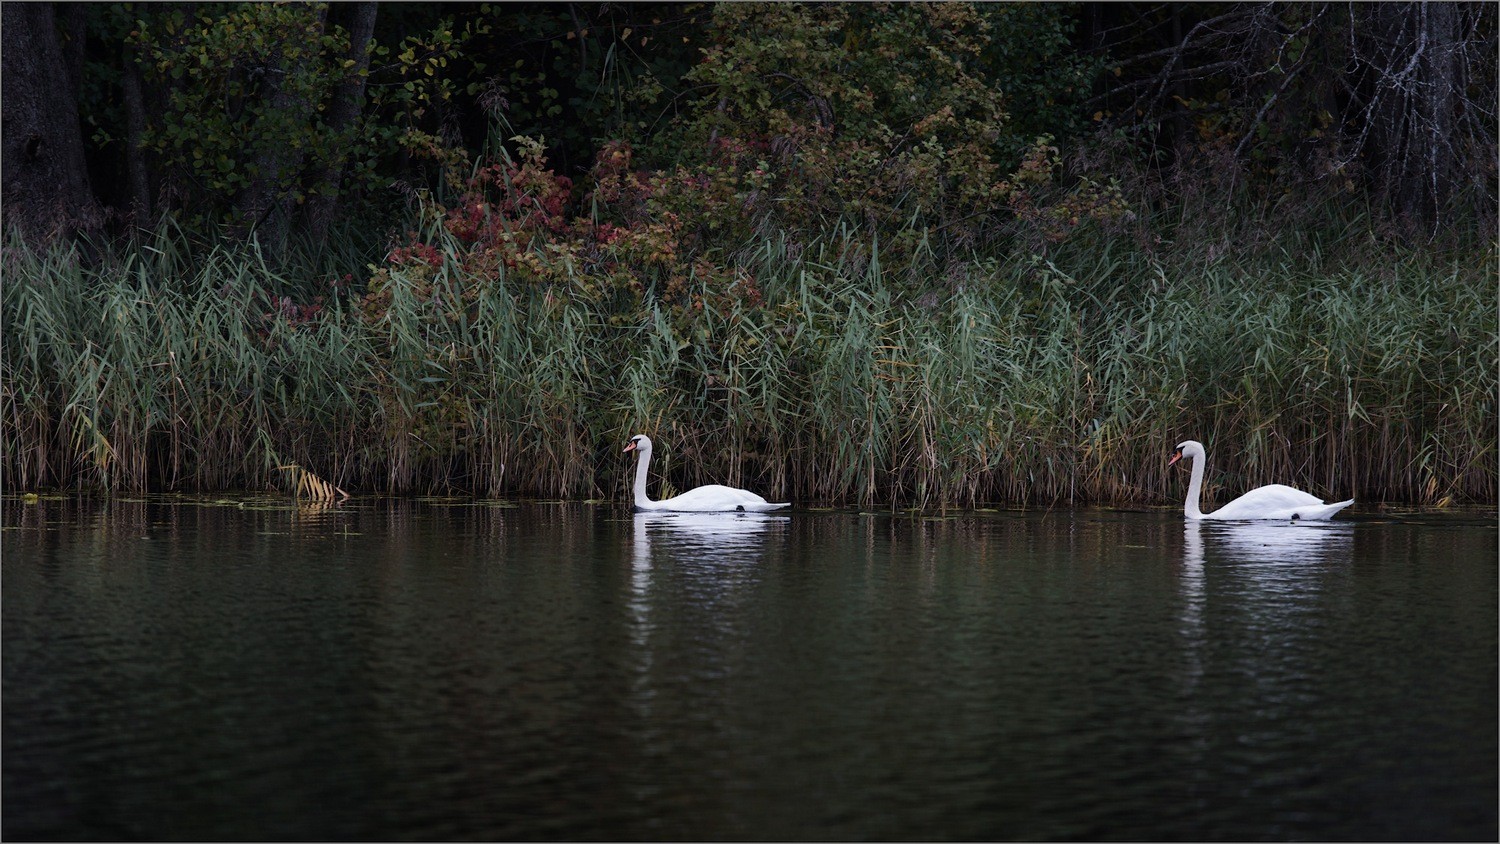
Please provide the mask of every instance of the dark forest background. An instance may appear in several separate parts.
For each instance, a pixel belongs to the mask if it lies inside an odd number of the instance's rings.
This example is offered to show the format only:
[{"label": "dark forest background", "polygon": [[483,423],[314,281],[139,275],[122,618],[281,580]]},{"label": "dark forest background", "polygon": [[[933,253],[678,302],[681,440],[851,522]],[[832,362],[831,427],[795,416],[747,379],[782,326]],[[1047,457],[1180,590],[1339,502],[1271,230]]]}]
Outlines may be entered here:
[{"label": "dark forest background", "polygon": [[[1453,225],[1493,223],[1495,166],[1496,7],[1477,3],[1331,3],[803,5],[608,3],[69,4],[7,3],[4,7],[4,198],[6,222],[41,238],[60,230],[119,233],[170,216],[192,227],[217,226],[279,246],[294,231],[317,244],[342,225],[386,225],[415,191],[437,187],[451,160],[485,161],[520,135],[540,142],[550,168],[582,190],[602,155],[628,146],[634,168],[701,170],[725,158],[724,144],[748,145],[765,164],[772,193],[793,192],[826,220],[849,212],[1012,217],[1035,198],[1020,190],[955,184],[1014,173],[1044,138],[1060,181],[1089,179],[1159,203],[1227,181],[1246,193],[1292,192],[1371,205],[1399,238],[1432,239]],[[829,182],[874,177],[878,210],[859,205]],[[840,172],[822,172],[811,142],[839,155]]]}]

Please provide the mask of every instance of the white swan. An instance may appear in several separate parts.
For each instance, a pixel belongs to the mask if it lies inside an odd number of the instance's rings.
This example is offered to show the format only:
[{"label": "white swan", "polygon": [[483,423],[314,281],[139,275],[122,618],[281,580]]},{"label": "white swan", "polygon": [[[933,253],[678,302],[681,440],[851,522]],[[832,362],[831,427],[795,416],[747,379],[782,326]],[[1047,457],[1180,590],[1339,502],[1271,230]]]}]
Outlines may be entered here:
[{"label": "white swan", "polygon": [[1200,495],[1206,457],[1203,445],[1196,441],[1189,440],[1178,444],[1169,463],[1171,465],[1184,458],[1193,460],[1191,478],[1184,509],[1187,518],[1193,520],[1328,520],[1337,512],[1353,503],[1353,499],[1333,504],[1325,504],[1322,499],[1288,486],[1275,484],[1259,487],[1248,492],[1211,513],[1203,513],[1199,506]]},{"label": "white swan", "polygon": [[634,487],[634,503],[636,511],[722,512],[729,511],[762,512],[788,507],[790,503],[769,503],[763,497],[745,490],[714,484],[697,487],[672,498],[659,501],[652,501],[646,494],[647,475],[652,447],[652,441],[646,435],[635,435],[629,442],[623,452],[637,451],[638,457]]}]

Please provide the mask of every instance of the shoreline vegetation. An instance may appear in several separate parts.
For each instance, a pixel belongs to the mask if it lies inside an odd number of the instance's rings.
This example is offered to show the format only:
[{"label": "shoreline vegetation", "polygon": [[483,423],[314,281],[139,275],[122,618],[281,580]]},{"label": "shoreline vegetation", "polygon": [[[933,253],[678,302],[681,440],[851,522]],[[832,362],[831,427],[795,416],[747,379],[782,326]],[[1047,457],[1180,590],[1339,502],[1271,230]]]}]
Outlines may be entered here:
[{"label": "shoreline vegetation", "polygon": [[1181,503],[1188,478],[1166,461],[1181,440],[1207,444],[1206,508],[1266,482],[1293,484],[1327,500],[1435,505],[1497,503],[1500,378],[1496,7],[1477,4],[820,3],[352,4],[7,4],[0,239],[0,478],[7,493],[64,490],[157,493],[276,489],[327,498],[366,493],[628,501],[632,462],[620,449],[637,432],[654,438],[653,495],[719,482],[800,506],[912,507]]},{"label": "shoreline vegetation", "polygon": [[196,247],[170,229],[97,261],[72,246],[35,251],[14,240],[6,245],[4,271],[4,479],[7,490],[215,491],[287,487],[281,467],[294,463],[347,491],[625,500],[630,466],[617,452],[631,434],[644,430],[665,446],[655,478],[662,495],[709,481],[753,488],[800,505],[973,506],[985,503],[1170,504],[1186,482],[1165,466],[1172,445],[1188,437],[1213,444],[1206,498],[1224,498],[1268,480],[1294,482],[1323,497],[1427,504],[1496,503],[1496,295],[1483,279],[1496,262],[1492,249],[1448,255],[1382,247],[1351,230],[1337,262],[1300,236],[1250,254],[1206,259],[1200,250],[1153,256],[1106,238],[1072,240],[1047,258],[973,259],[919,296],[852,230],[797,244],[784,233],[741,251],[736,264],[757,295],[717,296],[688,286],[685,308],[653,286],[630,298],[590,295],[590,278],[543,285],[504,268],[473,276],[465,268],[470,246],[435,228],[427,260],[386,264],[365,296],[335,278],[317,304],[299,305],[280,291],[307,290],[328,269],[271,268],[253,247]]}]

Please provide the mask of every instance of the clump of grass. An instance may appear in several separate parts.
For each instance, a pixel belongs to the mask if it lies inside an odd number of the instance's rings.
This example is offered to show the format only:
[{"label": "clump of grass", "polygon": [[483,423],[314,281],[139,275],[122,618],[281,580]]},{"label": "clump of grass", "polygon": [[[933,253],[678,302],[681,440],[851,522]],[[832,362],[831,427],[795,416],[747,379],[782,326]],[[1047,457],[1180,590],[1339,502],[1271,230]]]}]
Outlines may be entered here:
[{"label": "clump of grass", "polygon": [[[1257,483],[1292,482],[1325,496],[1422,502],[1495,501],[1497,364],[1493,248],[1453,258],[1419,253],[1331,256],[1170,254],[1081,239],[1045,257],[973,258],[960,266],[902,266],[897,280],[884,273],[875,239],[843,227],[803,242],[784,232],[750,245],[738,258],[760,284],[756,299],[720,295],[688,320],[647,294],[638,307],[495,273],[471,276],[453,259],[429,278],[390,271],[388,304],[375,316],[337,295],[313,317],[276,291],[313,291],[320,281],[266,266],[253,250],[190,250],[165,237],[89,265],[74,250],[29,251],[13,240],[6,246],[3,321],[4,480],[10,488],[209,489],[273,487],[280,467],[295,463],[341,489],[625,499],[630,465],[617,451],[630,432],[643,431],[657,439],[661,479],[677,488],[723,481],[805,504],[970,505],[983,501],[1165,503],[1181,496],[1185,482],[1164,465],[1170,447],[1186,437],[1205,441],[1213,458],[1207,496],[1234,494]],[[434,232],[430,239],[453,256],[464,247]]]},{"label": "clump of grass", "polygon": [[74,248],[35,254],[14,241],[6,245],[7,283],[3,289],[6,481],[15,487],[80,486],[111,489],[267,487],[276,466],[294,461],[339,478],[352,467],[324,464],[343,444],[362,441],[365,411],[356,393],[373,359],[364,333],[339,314],[297,325],[278,309],[279,299],[266,293],[284,284],[254,253],[214,249],[188,260],[186,252],[144,244],[100,265],[87,265]]}]

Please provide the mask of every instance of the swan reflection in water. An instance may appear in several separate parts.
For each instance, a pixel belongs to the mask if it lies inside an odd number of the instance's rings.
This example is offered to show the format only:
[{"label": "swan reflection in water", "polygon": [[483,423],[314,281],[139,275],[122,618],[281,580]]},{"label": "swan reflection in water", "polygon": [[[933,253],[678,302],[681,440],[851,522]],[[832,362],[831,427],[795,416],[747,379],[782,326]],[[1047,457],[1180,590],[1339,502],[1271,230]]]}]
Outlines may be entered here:
[{"label": "swan reflection in water", "polygon": [[754,575],[754,568],[763,558],[768,538],[781,530],[791,521],[788,517],[747,512],[740,513],[641,512],[634,515],[632,566],[631,607],[643,636],[649,626],[647,618],[654,570],[668,567],[668,575],[693,603],[714,604],[716,596]]},{"label": "swan reflection in water", "polygon": [[[1205,543],[1213,550],[1216,561],[1249,564],[1256,570],[1271,570],[1291,566],[1297,571],[1306,572],[1322,563],[1346,559],[1352,542],[1353,525],[1346,522],[1253,522],[1208,524],[1189,520],[1185,525],[1185,556],[1189,570],[1196,565],[1200,570],[1204,561]],[[1275,577],[1271,572],[1265,571],[1265,577]]]},{"label": "swan reflection in water", "polygon": [[[1351,558],[1354,524],[1347,522],[1203,522],[1188,520],[1184,526],[1184,552],[1180,580],[1182,607],[1179,622],[1183,651],[1182,693],[1185,700],[1195,701],[1212,649],[1209,640],[1251,634],[1260,641],[1256,667],[1244,669],[1247,676],[1266,674],[1270,665],[1292,671],[1292,664],[1276,662],[1295,650],[1295,644],[1303,635],[1308,619],[1317,614],[1327,578]],[[1187,705],[1179,716],[1193,729],[1204,728],[1212,719],[1210,711]],[[1210,606],[1217,601],[1221,607],[1249,609],[1249,616],[1210,614]]]},{"label": "swan reflection in water", "polygon": [[1189,520],[1184,527],[1184,554],[1181,581],[1183,604],[1181,630],[1192,642],[1202,642],[1209,633],[1203,615],[1212,592],[1238,605],[1258,608],[1253,624],[1273,627],[1279,623],[1295,624],[1299,616],[1313,608],[1331,571],[1351,558],[1354,525],[1346,522],[1243,522],[1207,523]]},{"label": "swan reflection in water", "polygon": [[1229,589],[1253,589],[1263,600],[1281,595],[1287,600],[1316,593],[1330,566],[1348,560],[1351,552],[1354,526],[1346,522],[1271,522],[1207,523],[1187,520],[1184,527],[1184,555],[1182,589],[1185,602],[1184,625],[1197,630],[1201,625],[1201,612],[1206,599],[1205,560],[1211,562],[1214,578],[1219,592]]},{"label": "swan reflection in water", "polygon": [[652,589],[682,589],[691,604],[711,610],[734,589],[756,576],[756,567],[765,555],[767,540],[785,529],[790,517],[755,513],[677,513],[673,511],[657,511],[653,513],[635,513],[631,542],[630,599],[627,604],[630,615],[630,637],[643,673],[648,672],[652,654],[648,639],[655,626],[651,617]]},{"label": "swan reflection in water", "polygon": [[763,548],[764,540],[771,531],[784,527],[790,521],[789,517],[750,512],[725,512],[701,513],[664,511],[660,512],[639,512],[634,515],[634,563],[637,570],[650,565],[654,554],[692,563],[716,564],[753,562]]},{"label": "swan reflection in water", "polygon": [[1320,522],[1273,522],[1207,523],[1187,521],[1184,528],[1183,590],[1189,608],[1201,608],[1205,592],[1205,560],[1212,562],[1215,579],[1225,584],[1239,583],[1263,593],[1297,595],[1316,591],[1330,566],[1348,560],[1351,551],[1354,526],[1348,523]]}]

